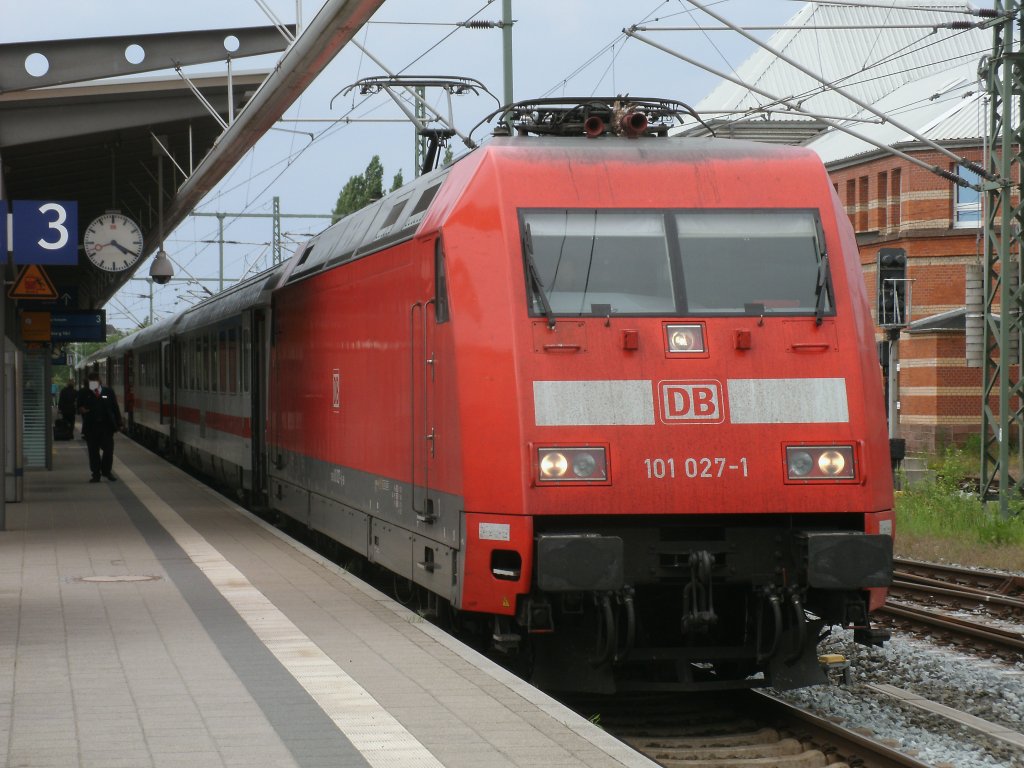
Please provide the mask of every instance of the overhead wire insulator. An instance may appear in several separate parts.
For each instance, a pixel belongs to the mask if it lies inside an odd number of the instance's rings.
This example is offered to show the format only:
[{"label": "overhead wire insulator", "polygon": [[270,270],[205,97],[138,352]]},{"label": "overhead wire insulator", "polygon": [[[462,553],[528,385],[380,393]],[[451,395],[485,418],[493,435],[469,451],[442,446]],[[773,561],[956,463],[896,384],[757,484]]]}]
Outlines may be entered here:
[{"label": "overhead wire insulator", "polygon": [[458,22],[456,25],[470,29],[490,29],[504,26],[501,22],[482,20],[467,20],[469,21]]}]

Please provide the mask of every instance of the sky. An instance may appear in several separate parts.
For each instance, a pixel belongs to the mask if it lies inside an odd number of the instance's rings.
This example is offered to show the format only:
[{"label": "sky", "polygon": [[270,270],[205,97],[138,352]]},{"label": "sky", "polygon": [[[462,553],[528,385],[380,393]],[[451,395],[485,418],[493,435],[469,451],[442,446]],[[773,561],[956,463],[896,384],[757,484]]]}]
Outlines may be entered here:
[{"label": "sky", "polygon": [[[381,157],[387,186],[399,170],[407,181],[414,176],[414,129],[384,94],[367,99],[343,90],[361,78],[385,74],[381,68],[352,44],[345,48],[288,111],[283,122],[259,142],[195,210],[207,213],[226,212],[224,277],[231,279],[256,273],[269,265],[271,219],[231,218],[232,213],[270,213],[274,196],[279,196],[282,214],[330,214],[342,187],[351,176],[362,172],[373,155]],[[694,105],[718,83],[715,77],[636,40],[623,37],[622,28],[636,24],[699,27],[692,31],[645,33],[663,44],[724,71],[737,68],[755,47],[735,32],[708,30],[720,24],[683,0],[512,0],[514,98],[631,94],[635,96],[671,98]],[[391,71],[420,75],[469,77],[480,81],[500,100],[503,87],[501,30],[457,28],[454,23],[468,19],[501,20],[501,0],[387,0],[356,40]],[[170,3],[145,0],[0,0],[0,43],[264,25],[270,23],[258,0],[176,0]],[[191,216],[164,241],[178,277],[218,277],[217,219]],[[708,0],[718,14],[744,26],[785,24],[804,4],[791,0]],[[150,316],[149,281],[133,280],[107,305],[108,323],[127,331]],[[177,282],[153,289],[154,320],[178,312],[207,294],[199,285]],[[454,98],[455,124],[464,134],[498,105],[494,97],[466,95]],[[261,0],[285,23],[311,20],[323,3],[319,0]],[[327,224],[323,219],[283,219],[286,253]],[[274,57],[235,61],[236,73],[274,65]],[[334,124],[325,121],[344,117],[387,121]],[[193,68],[193,72],[225,72],[222,63]],[[135,272],[139,279],[148,275],[148,261]],[[457,156],[466,150],[457,140],[452,148]],[[754,33],[767,40],[771,30]]]}]

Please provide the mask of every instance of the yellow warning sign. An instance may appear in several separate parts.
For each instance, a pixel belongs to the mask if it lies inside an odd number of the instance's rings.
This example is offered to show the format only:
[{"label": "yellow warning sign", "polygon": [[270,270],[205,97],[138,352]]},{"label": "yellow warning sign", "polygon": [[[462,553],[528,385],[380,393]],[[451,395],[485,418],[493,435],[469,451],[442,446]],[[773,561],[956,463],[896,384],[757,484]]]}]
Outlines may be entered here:
[{"label": "yellow warning sign", "polygon": [[57,298],[57,292],[53,284],[42,267],[36,264],[29,264],[24,267],[7,295],[13,299],[32,299],[53,300]]}]

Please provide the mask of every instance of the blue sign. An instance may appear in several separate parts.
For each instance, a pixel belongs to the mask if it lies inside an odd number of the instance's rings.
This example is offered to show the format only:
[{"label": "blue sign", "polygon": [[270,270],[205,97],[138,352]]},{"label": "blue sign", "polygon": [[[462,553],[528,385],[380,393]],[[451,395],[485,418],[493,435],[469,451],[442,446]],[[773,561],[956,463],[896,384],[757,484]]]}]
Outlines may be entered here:
[{"label": "blue sign", "polygon": [[10,250],[7,237],[7,229],[8,225],[7,216],[7,204],[5,200],[0,200],[0,264],[7,264],[8,251]]},{"label": "blue sign", "polygon": [[106,341],[106,314],[105,310],[69,310],[51,312],[51,342],[82,341]]},{"label": "blue sign", "polygon": [[24,201],[14,200],[13,205],[13,244],[14,262],[18,264],[59,265],[76,265],[78,260],[77,252],[78,248],[77,201]]}]

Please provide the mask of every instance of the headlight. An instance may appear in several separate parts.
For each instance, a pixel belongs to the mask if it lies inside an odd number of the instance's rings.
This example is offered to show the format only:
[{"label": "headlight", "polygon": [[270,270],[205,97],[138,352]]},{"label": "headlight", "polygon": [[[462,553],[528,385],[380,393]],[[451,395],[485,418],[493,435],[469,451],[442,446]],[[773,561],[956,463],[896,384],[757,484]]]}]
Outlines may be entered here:
[{"label": "headlight", "polygon": [[787,453],[788,468],[790,478],[806,476],[813,467],[813,459],[807,451],[789,449]]},{"label": "headlight", "polygon": [[540,468],[542,479],[556,479],[564,476],[568,467],[568,461],[565,455],[562,453],[552,451],[541,455]]},{"label": "headlight", "polygon": [[703,353],[705,349],[702,326],[697,324],[689,325],[681,325],[674,324],[665,326],[667,341],[667,348],[670,353]]},{"label": "headlight", "polygon": [[606,451],[605,447],[543,447],[537,449],[538,482],[542,483],[549,482],[607,482],[608,478]]},{"label": "headlight", "polygon": [[573,472],[575,476],[582,478],[587,478],[593,475],[597,466],[597,462],[591,453],[582,452],[575,455],[573,459]]},{"label": "headlight", "polygon": [[842,476],[846,464],[846,460],[840,452],[832,450],[822,453],[818,458],[818,467],[823,474],[830,476]]},{"label": "headlight", "polygon": [[788,480],[850,480],[856,477],[853,446],[787,446],[786,451],[787,476]]}]

